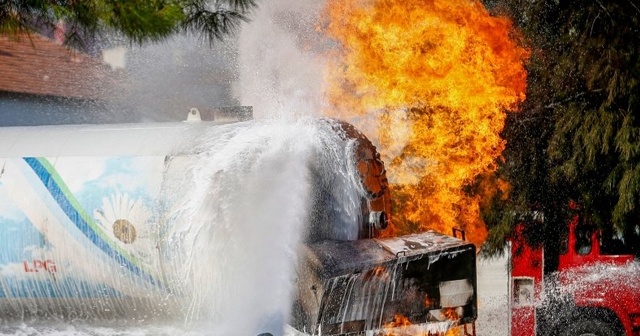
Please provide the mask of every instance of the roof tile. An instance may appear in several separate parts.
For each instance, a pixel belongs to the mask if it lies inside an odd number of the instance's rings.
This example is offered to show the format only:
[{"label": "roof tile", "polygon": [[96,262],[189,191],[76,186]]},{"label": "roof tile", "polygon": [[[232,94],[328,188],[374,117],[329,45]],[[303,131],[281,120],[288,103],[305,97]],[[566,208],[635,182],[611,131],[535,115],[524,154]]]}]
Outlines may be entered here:
[{"label": "roof tile", "polygon": [[0,91],[86,99],[104,99],[116,90],[120,76],[107,65],[93,58],[86,54],[63,46],[39,34],[32,33],[13,36],[0,36]]}]

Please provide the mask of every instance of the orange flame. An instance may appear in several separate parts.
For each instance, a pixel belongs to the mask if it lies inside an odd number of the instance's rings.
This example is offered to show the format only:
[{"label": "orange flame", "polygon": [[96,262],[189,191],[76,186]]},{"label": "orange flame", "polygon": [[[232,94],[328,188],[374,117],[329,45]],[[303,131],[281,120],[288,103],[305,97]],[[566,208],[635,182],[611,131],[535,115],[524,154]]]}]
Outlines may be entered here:
[{"label": "orange flame", "polygon": [[454,321],[460,319],[460,317],[456,311],[456,309],[454,308],[444,308],[443,310],[443,314],[448,320],[452,320]]},{"label": "orange flame", "polygon": [[454,336],[459,335],[461,334],[460,327],[455,327],[446,332],[445,336]]},{"label": "orange flame", "polygon": [[387,272],[385,267],[380,266],[376,266],[372,271],[374,276],[379,277],[385,277],[385,278],[389,276]]},{"label": "orange flame", "polygon": [[395,332],[391,329],[401,328],[409,326],[413,325],[412,324],[409,319],[405,316],[398,314],[396,314],[393,321],[384,325],[383,329],[384,331],[383,335],[386,336],[395,336]]},{"label": "orange flame", "polygon": [[526,74],[523,65],[529,53],[510,38],[513,34],[512,24],[507,18],[491,16],[477,0],[328,0],[322,30],[341,47],[329,55],[326,92],[330,106],[328,115],[351,120],[367,133],[374,123],[378,131],[368,135],[376,142],[386,162],[394,200],[393,213],[395,227],[390,230],[393,234],[403,234],[431,229],[447,233],[454,227],[461,227],[473,243],[481,244],[486,236],[486,228],[479,215],[480,190],[494,192],[499,187],[498,182],[477,187],[470,193],[470,188],[479,176],[487,175],[496,169],[495,160],[500,157],[505,145],[499,134],[503,128],[507,110],[514,109],[525,98]]},{"label": "orange flame", "polygon": [[425,308],[429,309],[434,306],[434,303],[436,303],[436,300],[431,298],[427,295],[425,293],[423,300],[423,304]]},{"label": "orange flame", "polygon": [[416,334],[415,330],[410,330],[409,327],[413,325],[410,320],[406,317],[400,314],[396,314],[393,321],[384,325],[383,330],[383,336],[398,336],[402,335],[423,336],[434,336],[440,334],[446,336],[455,336],[460,334],[459,327],[453,327],[449,330],[445,332],[439,333],[419,332]]}]

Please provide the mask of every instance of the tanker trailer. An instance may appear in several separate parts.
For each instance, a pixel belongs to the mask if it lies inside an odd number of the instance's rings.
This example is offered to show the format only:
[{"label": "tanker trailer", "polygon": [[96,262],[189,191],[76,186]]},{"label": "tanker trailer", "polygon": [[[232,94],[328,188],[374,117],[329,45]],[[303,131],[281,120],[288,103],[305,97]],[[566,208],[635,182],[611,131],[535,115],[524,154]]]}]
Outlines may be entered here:
[{"label": "tanker trailer", "polygon": [[[228,276],[205,273],[195,275],[199,262],[193,251],[213,251],[205,233],[210,225],[231,215],[226,207],[218,204],[218,197],[242,184],[246,175],[255,174],[250,162],[262,160],[245,151],[216,145],[259,132],[254,121],[235,123],[201,121],[173,123],[15,127],[0,128],[0,242],[0,313],[3,317],[32,315],[57,316],[76,318],[111,318],[121,316],[145,319],[170,316],[186,316],[186,320],[204,316],[200,308],[208,282]],[[457,324],[473,323],[476,316],[475,248],[472,244],[434,232],[395,238],[378,238],[390,221],[390,201],[384,166],[374,146],[351,125],[332,120],[310,121],[330,134],[305,163],[310,195],[300,247],[294,249],[298,257],[289,322],[296,330],[315,335],[382,334],[435,334]],[[238,159],[234,165],[219,169],[217,151]],[[232,237],[223,243],[229,246],[247,244]],[[274,145],[265,140],[261,150],[267,151]],[[208,204],[204,212],[193,202]],[[265,329],[257,332],[279,333],[278,329]],[[211,169],[204,181],[198,175]]]}]

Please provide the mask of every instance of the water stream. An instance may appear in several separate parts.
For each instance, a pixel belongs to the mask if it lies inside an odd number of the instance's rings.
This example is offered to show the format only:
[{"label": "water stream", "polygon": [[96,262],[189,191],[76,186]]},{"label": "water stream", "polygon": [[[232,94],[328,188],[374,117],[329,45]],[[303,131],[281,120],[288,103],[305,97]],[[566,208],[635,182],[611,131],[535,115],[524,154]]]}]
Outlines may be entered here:
[{"label": "water stream", "polygon": [[266,323],[273,334],[282,334],[281,328],[288,318],[297,245],[305,233],[305,224],[310,222],[314,195],[319,180],[341,183],[331,186],[338,198],[333,206],[346,216],[339,222],[326,225],[336,228],[333,236],[345,239],[357,237],[357,217],[359,213],[358,189],[338,193],[349,186],[345,145],[327,124],[303,120],[295,123],[278,123],[256,124],[241,130],[227,140],[213,139],[201,142],[202,150],[190,172],[191,176],[185,201],[174,214],[190,224],[186,226],[175,225],[168,232],[168,246],[187,246],[175,252],[184,253],[183,258],[173,258],[179,263],[171,265],[179,279],[189,279],[182,283],[188,293],[193,288],[187,319],[213,321],[218,335],[227,334],[250,335]]}]

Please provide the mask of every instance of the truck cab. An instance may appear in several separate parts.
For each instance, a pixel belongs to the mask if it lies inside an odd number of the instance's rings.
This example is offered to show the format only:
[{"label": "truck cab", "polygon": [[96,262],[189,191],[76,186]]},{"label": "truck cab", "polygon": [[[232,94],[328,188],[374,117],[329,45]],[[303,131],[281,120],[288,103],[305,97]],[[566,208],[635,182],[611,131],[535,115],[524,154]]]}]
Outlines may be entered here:
[{"label": "truck cab", "polygon": [[605,235],[593,225],[583,220],[577,213],[572,219],[568,226],[569,231],[567,235],[564,235],[560,245],[560,253],[558,265],[558,271],[564,271],[585,266],[598,264],[625,265],[633,261],[634,256],[621,239],[613,234]]},{"label": "truck cab", "polygon": [[[629,242],[625,242],[614,234],[605,234],[578,213],[574,213],[560,236],[557,253],[553,255],[545,255],[545,246],[531,246],[524,238],[524,233],[531,225],[542,225],[538,222],[524,222],[517,225],[511,243],[510,307],[511,317],[511,334],[516,336],[589,335],[605,336],[624,335],[631,336],[640,334],[640,266],[634,259]],[[554,264],[554,267],[545,267],[545,262]]]}]

